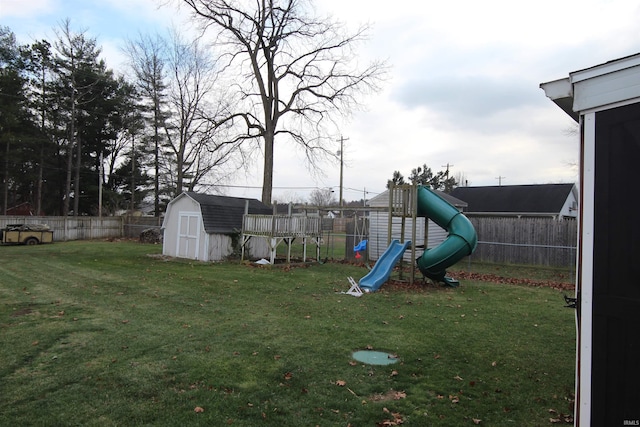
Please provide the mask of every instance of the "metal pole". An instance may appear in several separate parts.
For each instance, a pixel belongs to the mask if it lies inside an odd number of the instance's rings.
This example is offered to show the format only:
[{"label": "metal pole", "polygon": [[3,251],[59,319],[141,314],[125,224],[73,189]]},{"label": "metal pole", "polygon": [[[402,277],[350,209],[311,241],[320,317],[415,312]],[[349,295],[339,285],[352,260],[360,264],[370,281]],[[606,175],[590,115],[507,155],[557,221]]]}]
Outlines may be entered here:
[{"label": "metal pole", "polygon": [[[340,179],[339,200],[339,204],[340,208],[344,207],[343,206],[343,161],[344,145],[344,141],[349,139],[348,138],[344,138],[341,134],[340,141],[340,152],[339,150],[340,158]],[[343,211],[341,210],[340,213],[340,217],[343,217]]]}]

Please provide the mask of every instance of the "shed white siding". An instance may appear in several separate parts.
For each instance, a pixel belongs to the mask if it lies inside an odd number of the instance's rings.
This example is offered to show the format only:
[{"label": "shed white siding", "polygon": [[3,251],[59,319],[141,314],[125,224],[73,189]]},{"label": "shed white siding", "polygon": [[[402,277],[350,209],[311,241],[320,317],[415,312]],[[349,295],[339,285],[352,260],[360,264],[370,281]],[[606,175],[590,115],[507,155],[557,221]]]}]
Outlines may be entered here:
[{"label": "shed white siding", "polygon": [[205,231],[199,204],[194,200],[185,194],[181,194],[170,202],[164,217],[162,227],[164,231],[163,250],[163,255],[205,261],[209,261],[209,251],[206,250],[208,239]]},{"label": "shed white siding", "polygon": [[[369,234],[369,258],[376,261],[386,249],[388,245],[388,212],[372,211],[370,215]],[[412,218],[405,218],[405,229],[404,240],[402,237],[402,218],[398,217],[393,217],[392,222],[392,232],[391,239],[398,239],[402,241],[412,240],[412,229],[413,223]],[[427,248],[431,248],[437,246],[445,240],[447,236],[447,232],[430,220],[428,222],[428,241]],[[412,242],[415,246],[424,245],[425,225],[425,218],[416,218],[416,242]],[[388,192],[384,192],[370,200],[369,206],[374,207],[388,207],[389,201],[388,196]],[[411,252],[407,251],[404,255],[403,259],[407,261],[411,261]],[[416,257],[422,255],[422,249],[416,249]]]}]

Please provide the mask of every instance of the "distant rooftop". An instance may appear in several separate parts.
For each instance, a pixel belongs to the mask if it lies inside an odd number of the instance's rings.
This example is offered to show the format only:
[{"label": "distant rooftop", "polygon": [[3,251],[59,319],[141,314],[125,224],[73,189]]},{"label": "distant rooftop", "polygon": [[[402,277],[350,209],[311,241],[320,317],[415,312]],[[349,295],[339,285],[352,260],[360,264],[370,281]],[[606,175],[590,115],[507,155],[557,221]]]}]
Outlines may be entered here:
[{"label": "distant rooftop", "polygon": [[542,214],[559,213],[562,209],[569,195],[573,190],[576,184],[546,184],[536,185],[527,185],[490,186],[474,187],[458,187],[453,190],[451,195],[468,203],[467,213],[538,213]]}]

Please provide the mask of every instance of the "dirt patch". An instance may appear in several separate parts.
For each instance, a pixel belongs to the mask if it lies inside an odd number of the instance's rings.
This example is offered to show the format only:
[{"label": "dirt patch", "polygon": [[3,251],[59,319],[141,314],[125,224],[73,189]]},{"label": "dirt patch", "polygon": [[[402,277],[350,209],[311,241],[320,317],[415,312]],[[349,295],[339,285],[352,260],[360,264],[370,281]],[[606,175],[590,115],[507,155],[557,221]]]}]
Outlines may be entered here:
[{"label": "dirt patch", "polygon": [[16,311],[11,314],[11,317],[18,317],[27,315],[33,313],[33,311],[31,308],[27,307],[26,307]]},{"label": "dirt patch", "polygon": [[374,402],[381,402],[398,400],[406,398],[406,393],[401,391],[390,390],[383,394],[376,394],[369,396],[366,400]]}]

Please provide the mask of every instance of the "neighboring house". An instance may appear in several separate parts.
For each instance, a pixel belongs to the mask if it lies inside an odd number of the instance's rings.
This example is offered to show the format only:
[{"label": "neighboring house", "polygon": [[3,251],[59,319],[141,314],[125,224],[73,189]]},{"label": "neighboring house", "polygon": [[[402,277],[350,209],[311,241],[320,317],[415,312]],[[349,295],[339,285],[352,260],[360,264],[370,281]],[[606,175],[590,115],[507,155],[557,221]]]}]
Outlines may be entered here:
[{"label": "neighboring house", "polygon": [[[388,230],[389,226],[388,215],[388,211],[376,210],[372,210],[369,215],[369,237],[368,250],[369,258],[376,261],[387,248],[388,244]],[[391,239],[398,239],[402,241],[412,240],[412,218],[405,218],[405,227],[404,240],[401,232],[402,217],[392,217],[392,232]],[[448,232],[429,220],[429,224],[427,232],[428,249],[436,246],[446,239]],[[373,208],[389,209],[389,192],[387,190],[370,199],[368,205]],[[425,225],[425,218],[417,218],[416,223],[416,241],[414,245],[424,245]],[[440,191],[435,192],[448,202],[460,210],[468,206],[465,202]],[[411,252],[408,250],[404,257],[405,260],[411,261]],[[419,256],[423,253],[420,249],[415,256]]]},{"label": "neighboring house", "polygon": [[[35,208],[31,204],[30,202],[24,202],[17,205],[7,209],[6,214],[8,216],[31,216],[38,215]],[[40,216],[44,216],[44,212],[40,212]]]},{"label": "neighboring house", "polygon": [[[192,192],[184,192],[169,202],[162,225],[164,233],[163,248],[163,255],[185,258],[203,261],[218,261],[223,260],[235,252],[239,254],[243,216],[248,203],[248,213],[271,215],[273,210],[256,199],[248,199],[204,194]],[[268,256],[269,250],[267,242],[262,239],[251,239],[245,249],[251,257],[260,258]]]},{"label": "neighboring house", "polygon": [[519,185],[472,187],[458,187],[453,190],[451,195],[466,202],[468,206],[464,211],[466,215],[537,217],[553,217],[559,219],[577,217],[578,201],[578,191],[575,184],[542,184],[540,185]]}]

